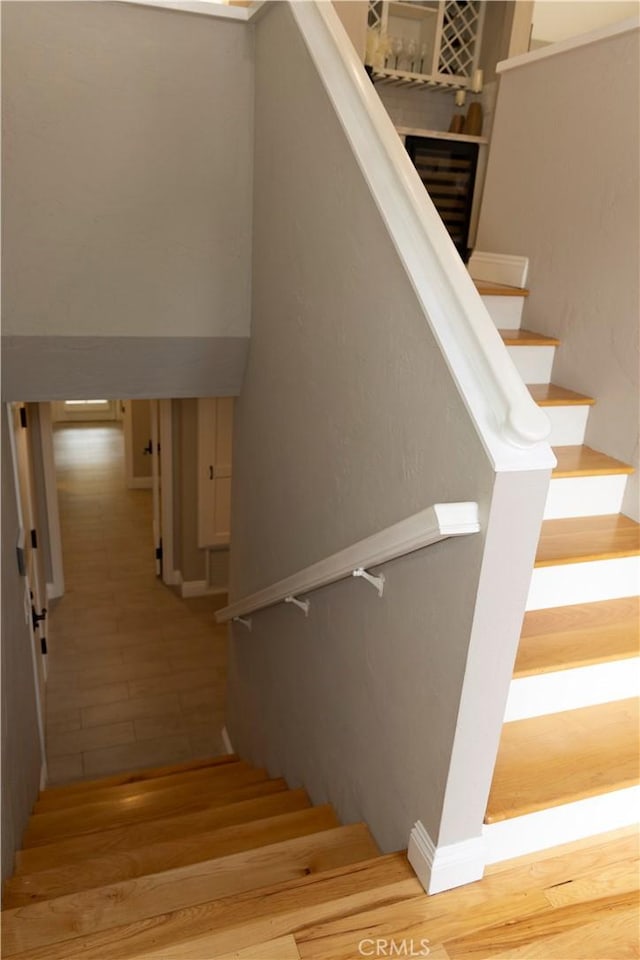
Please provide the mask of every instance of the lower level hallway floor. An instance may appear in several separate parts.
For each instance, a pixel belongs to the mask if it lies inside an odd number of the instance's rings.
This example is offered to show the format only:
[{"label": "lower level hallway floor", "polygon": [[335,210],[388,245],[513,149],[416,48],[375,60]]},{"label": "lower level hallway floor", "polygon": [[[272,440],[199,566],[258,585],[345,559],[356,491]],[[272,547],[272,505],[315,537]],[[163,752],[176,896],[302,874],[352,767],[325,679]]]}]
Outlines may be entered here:
[{"label": "lower level hallway floor", "polygon": [[83,778],[94,778],[141,767],[168,764],[224,752],[222,737],[226,668],[226,628],[215,626],[214,611],[226,602],[226,596],[207,596],[184,600],[156,576],[152,538],[152,491],[126,488],[122,427],[115,423],[58,424],[53,432],[62,537],[65,595],[51,604],[46,707],[46,737],[49,784],[59,784]]}]

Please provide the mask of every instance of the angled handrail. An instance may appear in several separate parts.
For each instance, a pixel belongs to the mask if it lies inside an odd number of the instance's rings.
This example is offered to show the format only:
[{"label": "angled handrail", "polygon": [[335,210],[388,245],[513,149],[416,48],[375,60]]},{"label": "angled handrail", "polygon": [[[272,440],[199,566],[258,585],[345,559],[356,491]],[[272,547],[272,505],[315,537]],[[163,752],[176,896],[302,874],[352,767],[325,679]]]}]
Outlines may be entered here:
[{"label": "angled handrail", "polygon": [[353,575],[362,576],[367,570],[416,551],[445,539],[479,532],[478,505],[474,502],[458,502],[433,505],[294,574],[235,602],[217,612],[216,619],[219,624],[238,619],[283,602],[292,602],[287,598],[296,598]]},{"label": "angled handrail", "polygon": [[330,4],[317,2],[289,2],[289,8],[374,199],[400,257],[405,266],[423,310],[486,449],[498,470],[549,468],[555,464],[545,440],[551,430],[547,415],[534,403],[507,352],[468,273],[458,255],[383,106]]}]

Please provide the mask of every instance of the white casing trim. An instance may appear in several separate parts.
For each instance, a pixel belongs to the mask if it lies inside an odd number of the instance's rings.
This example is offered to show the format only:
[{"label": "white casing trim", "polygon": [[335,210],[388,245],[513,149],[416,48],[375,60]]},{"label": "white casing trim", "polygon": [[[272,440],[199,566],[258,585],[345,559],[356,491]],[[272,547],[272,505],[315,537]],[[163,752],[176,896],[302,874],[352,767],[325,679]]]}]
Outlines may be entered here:
[{"label": "white casing trim", "polygon": [[528,384],[538,384],[551,382],[551,373],[556,349],[554,345],[544,345],[540,346],[508,346],[507,349],[523,381]]},{"label": "white casing trim", "polygon": [[622,505],[627,479],[626,473],[597,476],[557,478],[551,480],[544,513],[544,519],[566,518],[615,514],[621,512]]},{"label": "white casing trim", "polygon": [[618,599],[637,595],[640,584],[640,556],[626,557],[534,568],[526,610],[544,609],[610,599]]},{"label": "white casing trim", "polygon": [[499,296],[483,295],[482,299],[496,328],[500,329],[513,330],[520,329],[525,299],[524,297],[503,297]]},{"label": "white casing trim", "polygon": [[475,250],[469,259],[468,268],[471,277],[475,280],[480,280],[522,288],[526,288],[529,264],[528,257],[486,252]]},{"label": "white casing trim", "polygon": [[640,656],[515,679],[511,682],[504,719],[508,722],[561,712],[631,698],[640,695]]},{"label": "white casing trim", "polygon": [[289,8],[370,191],[414,289],[418,301],[491,462],[498,471],[548,469],[555,461],[546,441],[550,431],[546,416],[532,401],[510,359],[486,309],[404,147],[331,3],[289,2]]},{"label": "white casing trim", "polygon": [[225,724],[222,729],[221,738],[227,754],[235,754],[231,740],[229,736],[228,730]]},{"label": "white casing trim", "polygon": [[574,445],[583,445],[590,405],[568,405],[566,406],[549,406],[544,409],[551,423],[551,433],[549,441],[553,446]]},{"label": "white casing trim", "polygon": [[303,599],[305,594],[352,576],[355,570],[374,568],[389,561],[411,553],[447,538],[471,534],[479,532],[478,505],[472,502],[435,504],[298,572],[259,591],[234,602],[216,613],[216,622],[221,623],[256,612],[284,601],[286,597],[293,596]]},{"label": "white casing trim", "polygon": [[474,838],[450,845],[436,847],[421,821],[417,821],[410,833],[407,856],[409,861],[427,894],[434,894],[479,880],[483,875],[486,859],[485,846],[483,837]]},{"label": "white casing trim", "polygon": [[630,787],[619,791],[615,791],[502,821],[484,825],[483,832],[486,848],[487,865],[509,859],[631,825],[638,822],[640,807],[640,787]]},{"label": "white casing trim", "polygon": [[39,402],[40,438],[42,458],[44,488],[47,510],[47,516],[51,570],[52,576],[51,581],[46,583],[46,591],[47,599],[55,599],[63,596],[65,591],[63,554],[62,553],[62,541],[57,488],[57,478],[53,445],[53,438],[51,412],[51,404],[47,402]]},{"label": "white casing trim", "polygon": [[528,53],[522,54],[498,63],[496,69],[498,74],[529,65],[533,63],[611,38],[629,32],[640,30],[640,17],[633,17],[616,23],[610,24],[593,31],[550,44]]}]

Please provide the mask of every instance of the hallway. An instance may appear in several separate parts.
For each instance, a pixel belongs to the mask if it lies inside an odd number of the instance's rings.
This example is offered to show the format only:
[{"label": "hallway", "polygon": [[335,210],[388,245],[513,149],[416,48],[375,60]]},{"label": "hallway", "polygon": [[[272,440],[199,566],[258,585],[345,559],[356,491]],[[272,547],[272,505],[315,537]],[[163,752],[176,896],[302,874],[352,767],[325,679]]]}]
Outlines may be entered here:
[{"label": "hallway", "polygon": [[49,784],[54,784],[222,753],[226,664],[226,629],[215,626],[214,612],[227,599],[223,596],[182,599],[155,577],[151,529],[152,491],[126,488],[122,429],[119,423],[59,423],[54,430],[54,441],[64,563],[65,595],[50,605],[46,732]]}]

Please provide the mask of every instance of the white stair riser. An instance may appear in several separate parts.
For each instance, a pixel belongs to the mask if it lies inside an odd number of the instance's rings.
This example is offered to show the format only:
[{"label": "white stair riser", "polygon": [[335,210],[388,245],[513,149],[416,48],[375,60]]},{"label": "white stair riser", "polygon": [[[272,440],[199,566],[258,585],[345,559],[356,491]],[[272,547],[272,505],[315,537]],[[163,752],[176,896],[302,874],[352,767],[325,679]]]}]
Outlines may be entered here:
[{"label": "white stair riser", "polygon": [[482,298],[492,319],[498,329],[502,329],[515,330],[520,328],[525,297],[507,297],[484,295]]},{"label": "white stair riser", "polygon": [[615,791],[484,826],[483,835],[486,844],[487,864],[495,863],[616,829],[633,825],[638,822],[640,807],[640,787],[631,787]]},{"label": "white stair riser", "polygon": [[571,445],[581,445],[584,441],[586,425],[590,409],[589,405],[569,405],[567,406],[547,406],[543,407],[551,422],[551,433],[548,441],[552,446]]},{"label": "white stair riser", "polygon": [[594,516],[620,513],[627,479],[626,474],[600,476],[559,478],[551,480],[543,518],[548,519]]},{"label": "white stair riser", "polygon": [[640,556],[628,557],[540,567],[534,568],[526,608],[528,610],[545,609],[610,599],[618,599],[637,595],[640,585]]},{"label": "white stair riser", "polygon": [[555,346],[507,346],[508,351],[523,381],[528,384],[551,383],[551,374],[555,350]]},{"label": "white stair riser", "polygon": [[640,656],[611,662],[602,663],[533,676],[514,679],[511,683],[505,716],[505,722],[513,721],[551,714],[634,697],[640,695]]}]

